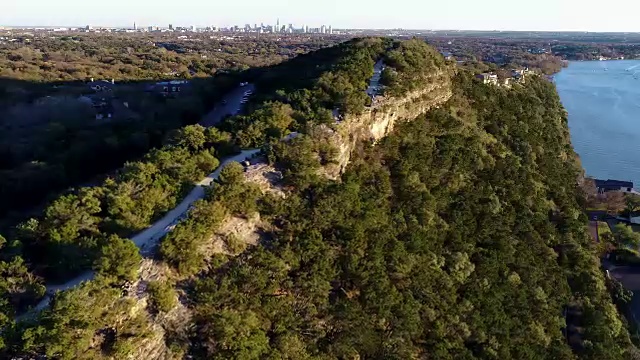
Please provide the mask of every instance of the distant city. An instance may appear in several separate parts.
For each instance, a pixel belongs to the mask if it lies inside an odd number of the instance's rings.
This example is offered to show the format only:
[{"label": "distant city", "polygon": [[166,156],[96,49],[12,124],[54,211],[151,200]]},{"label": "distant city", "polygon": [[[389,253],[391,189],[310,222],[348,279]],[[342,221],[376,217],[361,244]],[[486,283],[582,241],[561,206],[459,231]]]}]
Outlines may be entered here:
[{"label": "distant city", "polygon": [[322,25],[318,27],[310,27],[309,25],[295,26],[291,23],[287,24],[283,23],[278,19],[274,24],[246,24],[242,26],[221,27],[213,26],[199,27],[195,26],[175,26],[169,23],[167,27],[157,26],[148,26],[140,27],[134,22],[132,27],[106,27],[87,25],[83,27],[39,27],[35,26],[11,27],[15,29],[24,29],[59,32],[69,32],[69,31],[98,33],[103,32],[190,32],[194,33],[205,32],[226,32],[249,33],[310,34],[326,34],[328,35],[341,33],[339,31],[335,31],[331,25]]}]

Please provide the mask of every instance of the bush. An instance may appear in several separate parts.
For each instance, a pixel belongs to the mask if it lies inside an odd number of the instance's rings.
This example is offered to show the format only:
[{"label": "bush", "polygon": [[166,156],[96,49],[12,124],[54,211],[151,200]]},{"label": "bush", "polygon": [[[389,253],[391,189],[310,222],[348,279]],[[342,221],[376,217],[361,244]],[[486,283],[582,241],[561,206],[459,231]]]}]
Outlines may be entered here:
[{"label": "bush", "polygon": [[228,251],[233,254],[238,254],[242,252],[247,248],[247,244],[242,241],[239,237],[233,234],[232,234],[225,236],[224,242]]},{"label": "bush", "polygon": [[174,308],[177,304],[177,296],[176,292],[173,287],[168,282],[152,281],[147,286],[147,291],[149,294],[149,300],[151,308],[155,311],[160,312],[168,312]]},{"label": "bush", "polygon": [[102,247],[100,256],[94,265],[94,269],[98,272],[99,275],[104,276],[115,282],[132,281],[136,278],[136,274],[141,260],[141,256],[135,244],[131,240],[119,238],[117,235],[111,235],[108,239],[106,244]]},{"label": "bush", "polygon": [[637,252],[629,249],[619,248],[614,250],[610,253],[610,257],[611,261],[618,265],[640,266],[640,257]]},{"label": "bush", "polygon": [[249,215],[257,210],[257,201],[261,194],[260,190],[256,184],[244,182],[244,171],[243,166],[236,162],[232,162],[222,169],[219,177],[214,183],[212,188],[210,189],[208,197],[212,200],[222,202],[232,215]]},{"label": "bush", "polygon": [[189,213],[188,219],[178,224],[174,230],[168,234],[162,241],[159,252],[163,260],[176,268],[181,274],[186,275],[193,274],[202,269],[205,263],[205,257],[202,251],[202,244],[209,239],[213,232],[217,229],[227,216],[227,209],[220,203],[200,200],[194,203],[193,208]]}]

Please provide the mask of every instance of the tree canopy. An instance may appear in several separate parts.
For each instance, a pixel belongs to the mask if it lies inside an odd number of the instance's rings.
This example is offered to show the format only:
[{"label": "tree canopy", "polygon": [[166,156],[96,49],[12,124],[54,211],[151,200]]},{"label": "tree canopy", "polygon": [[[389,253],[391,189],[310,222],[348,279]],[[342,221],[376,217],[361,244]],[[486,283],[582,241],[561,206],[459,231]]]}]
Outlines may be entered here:
[{"label": "tree canopy", "polygon": [[[194,203],[186,218],[162,239],[158,255],[182,277],[183,303],[191,312],[187,353],[197,359],[555,359],[625,360],[637,353],[615,304],[627,302],[630,295],[603,278],[586,226],[583,195],[577,185],[581,170],[570,142],[566,115],[553,85],[540,77],[509,89],[482,84],[463,69],[452,75],[453,95],[447,102],[416,117],[395,123],[392,133],[375,144],[352,133],[357,145],[344,172],[335,181],[322,175],[322,167],[335,161],[339,147],[323,129],[342,125],[324,116],[336,109],[351,115],[365,111],[366,102],[359,102],[376,60],[386,55],[397,78],[420,81],[388,83],[395,97],[417,89],[443,62],[431,48],[413,39],[405,44],[383,39],[360,39],[295,60],[263,75],[263,94],[246,115],[230,118],[221,126],[228,134],[192,126],[171,133],[164,148],[151,151],[142,161],[130,163],[102,185],[59,198],[39,217],[23,223],[1,253],[20,264],[18,254],[38,264],[37,273],[53,273],[61,279],[93,266],[102,276],[71,290],[56,294],[51,305],[34,322],[18,325],[9,321],[4,354],[70,359],[126,358],[134,353],[133,346],[148,336],[150,323],[131,297],[123,297],[116,284],[132,279],[139,256],[126,236],[143,228],[175,205],[194,181],[219,164],[214,155],[221,143],[266,144],[268,156],[283,175],[286,198],[262,194],[257,186],[244,180],[244,167],[234,162],[224,168],[203,199]],[[246,217],[257,211],[263,220],[260,244],[207,260],[206,245],[229,216]],[[176,298],[168,283],[150,283],[150,304],[156,313],[170,311]],[[0,299],[0,315],[15,312],[15,306],[4,306],[12,293],[9,288]],[[43,291],[38,278],[23,283],[24,293]],[[301,129],[299,136],[281,142],[278,137]],[[24,268],[16,266],[21,279],[29,279]],[[279,78],[286,70],[300,77]],[[631,235],[621,228],[621,239]],[[613,289],[615,305],[606,288]]]}]

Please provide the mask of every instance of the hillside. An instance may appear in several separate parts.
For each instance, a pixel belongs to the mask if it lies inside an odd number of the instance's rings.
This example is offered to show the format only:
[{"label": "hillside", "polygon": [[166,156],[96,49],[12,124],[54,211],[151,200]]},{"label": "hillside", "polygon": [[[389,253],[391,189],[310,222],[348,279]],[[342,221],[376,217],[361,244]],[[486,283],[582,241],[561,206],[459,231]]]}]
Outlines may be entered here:
[{"label": "hillside", "polygon": [[[569,140],[566,116],[553,85],[538,77],[511,90],[482,84],[418,40],[396,42],[385,39],[358,39],[278,65],[255,79],[258,92],[247,114],[229,118],[218,129],[184,128],[165,149],[153,153],[101,187],[84,190],[55,202],[42,217],[19,227],[1,264],[22,286],[22,292],[3,284],[4,342],[0,342],[1,355],[69,359],[179,359],[187,355],[201,359],[627,359],[637,356],[625,324],[612,302],[588,235],[577,184],[581,171]],[[187,217],[162,239],[156,256],[142,260],[129,237],[175,205],[187,184],[219,163],[212,155],[231,153],[233,146],[262,147],[264,155],[243,168],[237,163],[224,168],[202,201],[195,202]],[[78,287],[56,295],[50,306],[32,319],[13,323],[14,315],[43,295],[42,282],[29,271],[44,275],[39,260],[62,279],[93,267],[98,276]],[[381,73],[381,94],[371,99],[365,93],[380,61],[386,66]]]}]

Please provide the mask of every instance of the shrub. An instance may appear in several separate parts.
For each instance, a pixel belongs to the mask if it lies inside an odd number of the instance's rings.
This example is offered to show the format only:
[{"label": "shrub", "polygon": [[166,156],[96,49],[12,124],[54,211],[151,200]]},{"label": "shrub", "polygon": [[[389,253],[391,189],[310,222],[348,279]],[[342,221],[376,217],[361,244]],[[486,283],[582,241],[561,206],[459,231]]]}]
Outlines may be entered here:
[{"label": "shrub", "polygon": [[172,309],[177,305],[177,296],[176,292],[172,286],[168,282],[152,281],[147,286],[147,291],[150,297],[149,299],[151,308],[155,311],[162,312],[168,312]]}]

